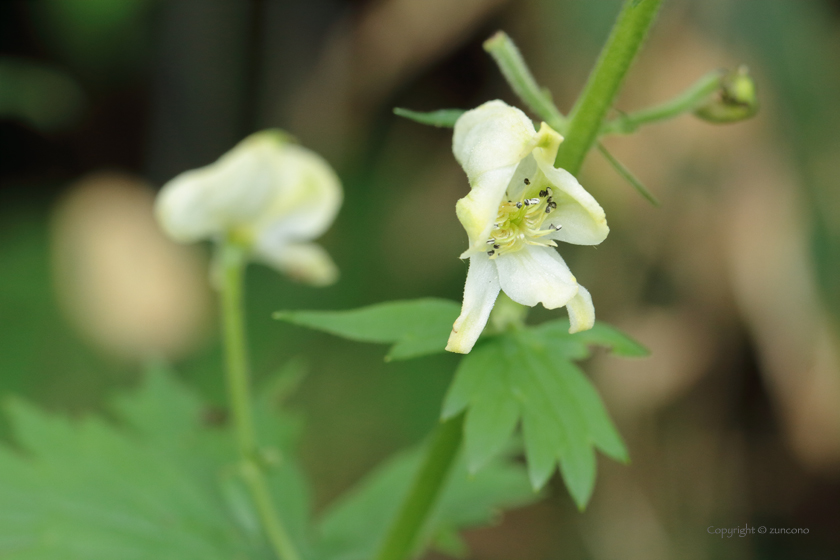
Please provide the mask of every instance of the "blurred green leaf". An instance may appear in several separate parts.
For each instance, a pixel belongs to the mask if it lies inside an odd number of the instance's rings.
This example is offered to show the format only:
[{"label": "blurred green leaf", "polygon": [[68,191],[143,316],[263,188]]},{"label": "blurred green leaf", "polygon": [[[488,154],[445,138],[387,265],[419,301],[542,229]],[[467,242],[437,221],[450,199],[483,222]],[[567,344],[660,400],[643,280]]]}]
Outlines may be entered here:
[{"label": "blurred green leaf", "polygon": [[412,120],[421,124],[444,128],[453,128],[456,122],[465,111],[461,109],[445,109],[428,112],[419,112],[401,108],[394,108],[393,111],[396,115]]},{"label": "blurred green leaf", "polygon": [[[16,560],[53,558],[64,560],[128,559],[181,560],[194,559],[271,558],[250,506],[239,485],[233,458],[237,457],[226,428],[207,428],[203,404],[174,379],[159,365],[148,372],[143,386],[131,395],[116,398],[113,407],[124,422],[127,431],[95,418],[72,421],[45,413],[16,399],[5,406],[13,424],[15,439],[23,452],[0,447],[0,556]],[[302,539],[301,520],[308,516],[308,496],[294,464],[284,456],[284,462],[269,472],[270,485],[280,498],[281,514]],[[273,422],[287,421],[280,415]]]},{"label": "blurred green leaf", "polygon": [[[397,455],[368,476],[325,513],[318,527],[319,541],[317,558],[335,560],[367,560],[375,555],[376,550],[407,493],[423,457],[423,448]],[[530,488],[523,468],[509,459],[493,463],[476,475],[469,475],[464,460],[458,461],[417,543],[417,553],[429,546],[450,552],[463,551],[463,545],[458,536],[458,530],[491,523],[497,511],[528,504],[540,497]]]},{"label": "blurred green leaf", "polygon": [[550,477],[558,463],[566,486],[579,507],[584,508],[590,497],[594,486],[596,466],[593,445],[614,459],[624,462],[628,460],[627,452],[594,387],[572,361],[589,357],[591,344],[607,346],[617,354],[627,356],[644,356],[647,352],[644,348],[615,329],[599,323],[592,330],[572,335],[568,333],[568,321],[554,321],[536,327],[515,331],[493,338],[478,346],[462,360],[445,400],[442,415],[449,419],[467,408],[464,430],[465,452],[470,471],[476,472],[501,451],[521,419],[531,481],[534,488],[541,488]]},{"label": "blurred green leaf", "polygon": [[17,119],[40,130],[49,132],[69,127],[79,119],[86,103],[85,95],[78,83],[65,73],[50,67],[25,60],[11,57],[0,57],[0,117]]},{"label": "blurred green leaf", "polygon": [[443,352],[453,323],[460,311],[460,305],[453,301],[431,298],[406,301],[387,302],[353,310],[341,311],[290,311],[276,312],[273,318],[325,332],[355,341],[381,343],[394,343],[385,360],[401,360]]}]

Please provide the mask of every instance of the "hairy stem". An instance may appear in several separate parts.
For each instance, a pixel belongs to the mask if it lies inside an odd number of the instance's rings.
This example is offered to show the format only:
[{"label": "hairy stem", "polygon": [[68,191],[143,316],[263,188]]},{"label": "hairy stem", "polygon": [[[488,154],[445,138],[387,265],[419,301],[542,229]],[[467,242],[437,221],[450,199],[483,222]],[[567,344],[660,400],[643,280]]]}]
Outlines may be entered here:
[{"label": "hairy stem", "polygon": [[245,335],[243,305],[243,285],[246,256],[244,249],[232,242],[227,241],[220,245],[216,272],[221,306],[226,363],[227,383],[231,409],[240,457],[240,471],[252,497],[263,527],[278,560],[300,560],[300,556],[293,545],[272,501],[258,455],[251,403],[249,368]]},{"label": "hairy stem", "polygon": [[411,555],[419,535],[445,483],[461,444],[464,414],[460,414],[441,423],[436,430],[425,457],[408,494],[377,555],[375,560],[404,560]]},{"label": "hairy stem", "polygon": [[566,132],[566,140],[560,147],[555,164],[575,175],[578,173],[587,153],[596,141],[605,116],[612,105],[627,72],[641,46],[663,0],[626,0],[617,20],[580,97],[571,111]]}]

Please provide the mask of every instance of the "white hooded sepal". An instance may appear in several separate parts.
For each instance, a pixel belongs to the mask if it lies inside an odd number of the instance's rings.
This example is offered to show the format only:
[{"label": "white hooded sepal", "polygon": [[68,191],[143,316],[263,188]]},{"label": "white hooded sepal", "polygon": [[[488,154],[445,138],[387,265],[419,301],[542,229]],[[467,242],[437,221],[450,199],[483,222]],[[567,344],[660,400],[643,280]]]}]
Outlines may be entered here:
[{"label": "white hooded sepal", "polygon": [[165,184],[156,200],[155,211],[162,228],[172,238],[181,242],[193,242],[217,236],[233,229],[240,229],[258,220],[278,188],[275,173],[276,161],[289,143],[289,137],[282,132],[270,130],[253,134],[245,139],[215,162],[205,167],[184,172]]},{"label": "white hooded sepal", "polygon": [[520,110],[495,99],[465,113],[455,123],[453,138],[453,153],[467,175],[471,188],[470,193],[456,203],[456,212],[470,239],[470,248],[464,256],[479,252],[492,229],[499,207],[518,168],[530,155],[554,159],[563,137],[543,122],[537,132],[530,119]]}]

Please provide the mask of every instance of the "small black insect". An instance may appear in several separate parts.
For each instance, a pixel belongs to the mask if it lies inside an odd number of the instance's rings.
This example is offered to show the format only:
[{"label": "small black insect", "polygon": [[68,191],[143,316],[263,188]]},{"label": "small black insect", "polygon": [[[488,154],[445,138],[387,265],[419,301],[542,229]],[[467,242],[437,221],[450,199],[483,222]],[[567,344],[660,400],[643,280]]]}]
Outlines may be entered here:
[{"label": "small black insect", "polygon": [[524,184],[526,185],[530,185],[530,180],[527,178],[524,179]]}]

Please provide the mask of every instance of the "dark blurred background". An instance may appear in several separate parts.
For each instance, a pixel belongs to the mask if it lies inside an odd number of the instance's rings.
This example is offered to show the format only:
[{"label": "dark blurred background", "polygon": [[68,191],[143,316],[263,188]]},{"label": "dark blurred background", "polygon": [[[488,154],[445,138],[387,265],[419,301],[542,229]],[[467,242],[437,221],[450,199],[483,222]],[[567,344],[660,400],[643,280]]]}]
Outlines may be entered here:
[{"label": "dark blurred background", "polygon": [[[183,170],[209,164],[251,131],[281,126],[330,161],[343,180],[347,202],[324,242],[343,272],[339,284],[322,290],[297,285],[258,265],[248,269],[248,313],[257,381],[297,356],[308,361],[310,374],[290,404],[306,418],[302,454],[322,505],[393,451],[420,440],[432,427],[457,359],[449,355],[385,365],[382,347],[355,344],[273,322],[271,311],[292,308],[336,309],[425,295],[460,299],[467,265],[456,259],[467,241],[452,209],[469,185],[450,153],[450,133],[394,118],[394,105],[415,109],[468,108],[495,97],[517,103],[480,44],[497,29],[507,30],[564,112],[573,104],[620,5],[617,0],[287,0],[36,0],[0,2],[0,394],[20,394],[50,409],[76,415],[101,408],[105,395],[137,383],[144,359],[161,355],[212,402],[224,404],[214,300],[207,286],[208,248],[175,246],[158,233],[151,211],[156,188]],[[468,534],[474,559],[756,559],[835,558],[840,550],[840,126],[840,2],[824,0],[673,0],[667,3],[617,105],[627,111],[668,99],[711,69],[747,64],[757,81],[763,110],[748,123],[716,127],[687,116],[606,143],[664,203],[658,210],[639,197],[596,153],[590,155],[580,179],[605,208],[612,232],[599,248],[561,247],[561,252],[594,298],[600,319],[615,323],[653,350],[652,358],[633,362],[599,355],[587,365],[629,445],[633,463],[622,467],[602,458],[591,508],[579,514],[557,480],[546,502],[501,516],[499,525]],[[706,528],[743,525],[810,529],[808,535],[720,538]],[[537,309],[534,322],[558,315]]]}]

